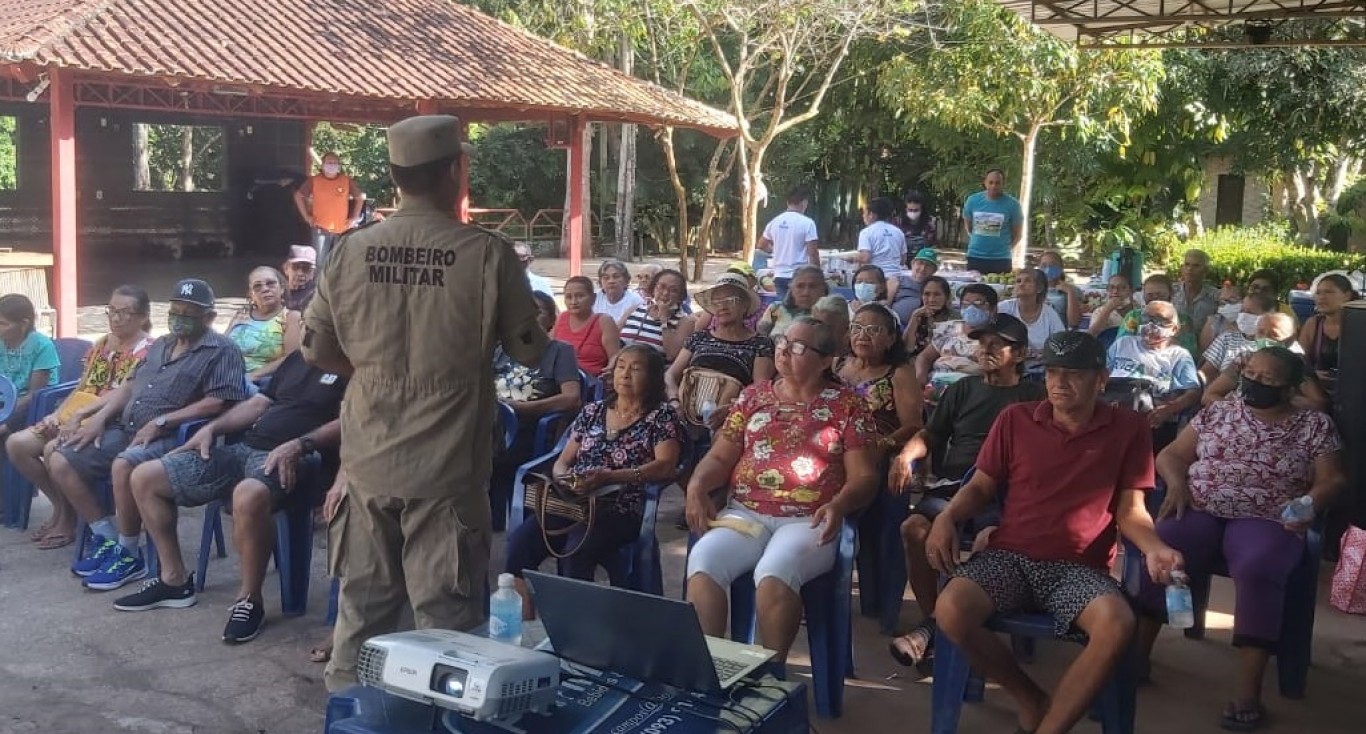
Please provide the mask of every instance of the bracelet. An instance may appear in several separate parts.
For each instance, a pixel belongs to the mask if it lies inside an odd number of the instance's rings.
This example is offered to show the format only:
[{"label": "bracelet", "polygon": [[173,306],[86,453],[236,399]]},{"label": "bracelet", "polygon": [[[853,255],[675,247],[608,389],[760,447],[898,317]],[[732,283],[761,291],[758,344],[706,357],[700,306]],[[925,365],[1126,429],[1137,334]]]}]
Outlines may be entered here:
[{"label": "bracelet", "polygon": [[643,479],[643,474],[641,469],[638,467],[633,470],[633,476],[635,484],[641,484]]}]

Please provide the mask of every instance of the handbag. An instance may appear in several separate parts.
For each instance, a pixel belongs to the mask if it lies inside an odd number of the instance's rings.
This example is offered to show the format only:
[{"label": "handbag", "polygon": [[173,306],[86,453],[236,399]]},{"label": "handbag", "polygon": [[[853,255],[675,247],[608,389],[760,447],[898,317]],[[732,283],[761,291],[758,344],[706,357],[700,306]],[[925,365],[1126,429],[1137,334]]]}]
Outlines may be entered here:
[{"label": "handbag", "polygon": [[1350,614],[1366,614],[1366,529],[1350,526],[1344,534],[1341,540],[1339,561],[1333,575],[1329,600],[1330,604],[1340,611]]},{"label": "handbag", "polygon": [[[524,506],[530,509],[539,523],[543,540],[549,553],[557,559],[569,558],[581,549],[591,532],[597,513],[597,499],[623,489],[621,484],[607,485],[587,494],[578,493],[564,483],[544,474],[529,472],[525,483]],[[566,536],[581,525],[585,526],[584,533],[578,544],[571,549],[563,551],[556,550],[554,539]],[[549,528],[546,521],[552,517],[567,521],[568,525],[558,528]]]},{"label": "handbag", "polygon": [[[712,411],[727,409],[742,392],[744,385],[737,379],[721,371],[702,367],[688,367],[684,372],[680,381],[678,394],[680,403],[679,408],[683,418],[690,424],[701,427],[708,425],[706,420]],[[704,405],[710,401],[710,410],[704,410]]]}]

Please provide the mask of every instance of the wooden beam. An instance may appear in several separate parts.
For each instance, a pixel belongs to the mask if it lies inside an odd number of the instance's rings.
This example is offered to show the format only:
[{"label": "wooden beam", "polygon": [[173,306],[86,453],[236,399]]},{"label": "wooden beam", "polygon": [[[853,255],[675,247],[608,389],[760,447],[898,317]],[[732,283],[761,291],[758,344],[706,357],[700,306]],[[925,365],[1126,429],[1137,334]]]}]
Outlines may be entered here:
[{"label": "wooden beam", "polygon": [[55,263],[55,306],[57,314],[57,333],[59,337],[76,337],[78,327],[78,292],[79,280],[77,250],[77,172],[74,111],[74,86],[67,70],[53,67],[49,70],[50,121],[52,188],[52,238]]}]

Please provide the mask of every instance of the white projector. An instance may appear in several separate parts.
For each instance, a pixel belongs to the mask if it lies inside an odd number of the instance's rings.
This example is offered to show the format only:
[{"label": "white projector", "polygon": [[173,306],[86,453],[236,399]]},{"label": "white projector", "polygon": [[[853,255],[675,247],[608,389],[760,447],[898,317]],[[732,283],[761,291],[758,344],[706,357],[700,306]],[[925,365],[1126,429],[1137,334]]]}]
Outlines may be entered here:
[{"label": "white projector", "polygon": [[362,683],[411,700],[456,711],[477,721],[514,721],[527,711],[546,713],[554,704],[559,682],[560,662],[555,656],[459,631],[428,629],[376,636],[364,643],[358,655],[357,676]]}]

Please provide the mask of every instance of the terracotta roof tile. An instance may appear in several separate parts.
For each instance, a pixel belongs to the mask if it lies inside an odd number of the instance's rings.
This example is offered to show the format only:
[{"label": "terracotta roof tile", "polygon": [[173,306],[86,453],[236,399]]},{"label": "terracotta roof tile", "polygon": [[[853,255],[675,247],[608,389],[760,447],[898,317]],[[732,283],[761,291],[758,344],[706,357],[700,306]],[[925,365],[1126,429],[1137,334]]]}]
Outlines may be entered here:
[{"label": "terracotta roof tile", "polygon": [[676,124],[719,132],[734,132],[734,116],[622,73],[571,50],[505,24],[451,0],[55,0],[0,0],[0,61],[23,62],[118,75],[166,77],[260,87],[263,92],[298,92],[383,99],[436,100],[448,107],[585,113],[594,119]]}]

